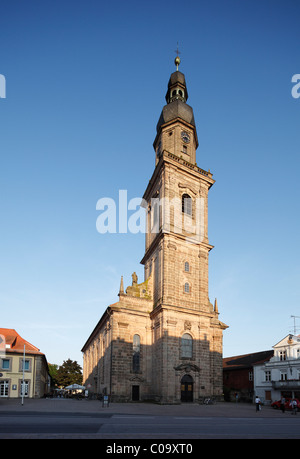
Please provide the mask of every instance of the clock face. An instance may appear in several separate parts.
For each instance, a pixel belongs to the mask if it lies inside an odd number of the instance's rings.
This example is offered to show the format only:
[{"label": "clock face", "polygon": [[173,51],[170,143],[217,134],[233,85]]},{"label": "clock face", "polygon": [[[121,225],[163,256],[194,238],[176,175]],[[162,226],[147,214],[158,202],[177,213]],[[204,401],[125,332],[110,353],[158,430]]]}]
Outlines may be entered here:
[{"label": "clock face", "polygon": [[190,137],[188,133],[184,131],[181,132],[181,136],[182,140],[186,143],[189,143],[190,141]]}]

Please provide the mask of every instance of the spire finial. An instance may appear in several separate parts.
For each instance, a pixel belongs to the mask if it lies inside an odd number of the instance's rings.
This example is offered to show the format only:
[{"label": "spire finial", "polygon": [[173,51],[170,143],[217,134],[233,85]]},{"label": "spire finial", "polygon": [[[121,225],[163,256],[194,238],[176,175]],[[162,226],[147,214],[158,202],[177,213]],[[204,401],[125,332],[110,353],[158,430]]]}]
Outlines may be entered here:
[{"label": "spire finial", "polygon": [[217,298],[215,298],[214,308],[214,312],[217,313],[219,313],[218,310]]},{"label": "spire finial", "polygon": [[180,60],[179,56],[180,52],[178,48],[178,41],[177,44],[177,50],[176,48],[175,52],[177,55],[175,59],[176,70],[178,71],[178,68],[181,61]]},{"label": "spire finial", "polygon": [[120,284],[119,295],[124,294],[124,287],[123,280],[123,276],[121,276],[121,280]]}]

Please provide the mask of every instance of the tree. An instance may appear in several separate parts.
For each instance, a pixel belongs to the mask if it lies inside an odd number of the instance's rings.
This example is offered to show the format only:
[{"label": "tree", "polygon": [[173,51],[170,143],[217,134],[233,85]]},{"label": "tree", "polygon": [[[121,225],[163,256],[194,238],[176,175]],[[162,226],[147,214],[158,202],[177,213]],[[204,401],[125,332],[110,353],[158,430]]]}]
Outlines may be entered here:
[{"label": "tree", "polygon": [[57,378],[58,366],[57,364],[50,364],[50,363],[48,364],[49,374],[51,378],[52,382],[51,386],[54,385],[54,386],[58,386]]},{"label": "tree", "polygon": [[79,364],[75,361],[69,359],[65,361],[64,361],[62,365],[58,368],[56,375],[56,380],[58,385],[61,386],[65,387],[71,384],[77,384],[81,385],[82,383],[83,378],[82,373],[82,369]]}]

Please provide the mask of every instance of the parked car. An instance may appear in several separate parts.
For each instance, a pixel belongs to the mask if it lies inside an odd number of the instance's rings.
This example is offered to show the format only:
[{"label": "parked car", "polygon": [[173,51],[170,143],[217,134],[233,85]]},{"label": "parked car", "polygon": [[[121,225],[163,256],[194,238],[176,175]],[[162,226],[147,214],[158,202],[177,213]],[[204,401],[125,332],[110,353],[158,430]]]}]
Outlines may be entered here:
[{"label": "parked car", "polygon": [[[292,398],[286,398],[285,401],[285,410],[290,410],[292,409],[290,405],[290,400],[291,402]],[[275,409],[279,409],[281,405],[281,401],[279,400],[277,401],[273,401],[275,402],[271,403],[271,407],[273,407]],[[299,412],[300,410],[300,401],[298,399],[294,399],[297,401],[297,406]]]}]

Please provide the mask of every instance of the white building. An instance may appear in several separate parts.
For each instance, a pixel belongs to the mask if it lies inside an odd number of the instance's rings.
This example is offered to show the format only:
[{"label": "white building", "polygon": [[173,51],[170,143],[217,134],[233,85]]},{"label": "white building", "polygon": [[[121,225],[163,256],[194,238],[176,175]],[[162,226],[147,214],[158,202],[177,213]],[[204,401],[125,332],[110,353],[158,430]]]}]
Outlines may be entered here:
[{"label": "white building", "polygon": [[262,364],[258,364],[254,366],[254,385],[255,395],[259,396],[263,402],[267,404],[280,399],[282,395],[287,398],[294,397],[300,399],[300,335],[295,336],[290,334],[273,346],[274,352],[274,356],[268,361]]}]

